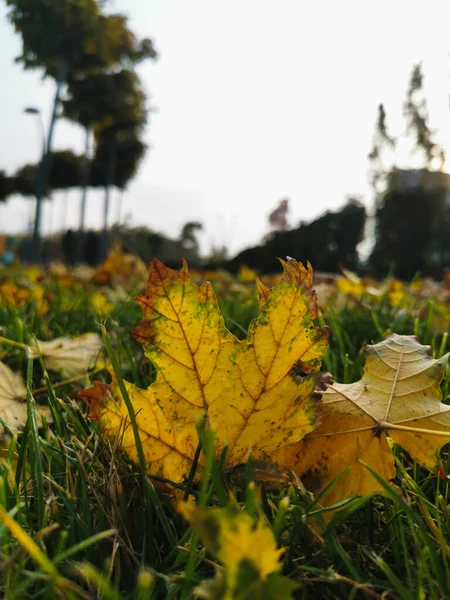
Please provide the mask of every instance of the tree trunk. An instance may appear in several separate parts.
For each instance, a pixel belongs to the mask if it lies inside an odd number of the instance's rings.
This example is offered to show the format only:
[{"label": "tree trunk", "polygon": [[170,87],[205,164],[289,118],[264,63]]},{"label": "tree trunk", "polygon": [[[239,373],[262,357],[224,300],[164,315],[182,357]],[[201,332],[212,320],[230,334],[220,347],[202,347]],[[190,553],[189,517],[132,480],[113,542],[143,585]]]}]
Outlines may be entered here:
[{"label": "tree trunk", "polygon": [[91,167],[91,161],[89,155],[89,148],[90,136],[91,132],[89,127],[85,127],[85,148],[83,169],[82,176],[82,192],[80,214],[80,224],[79,231],[84,233],[85,227],[87,193],[89,184],[89,180]]},{"label": "tree trunk", "polygon": [[54,130],[57,117],[57,113],[62,87],[66,79],[67,71],[67,65],[65,60],[62,60],[59,66],[57,84],[54,100],[46,147],[44,152],[38,169],[36,185],[36,207],[32,245],[33,253],[33,257],[37,262],[41,262],[42,256],[41,231],[42,209],[42,204],[45,194],[47,176],[51,161],[51,152]]},{"label": "tree trunk", "polygon": [[104,205],[103,236],[102,252],[103,258],[106,258],[108,247],[108,220],[110,205],[110,196],[111,186],[114,185],[116,172],[117,148],[116,140],[113,139],[111,143],[111,147],[108,167],[106,175],[105,190]]}]

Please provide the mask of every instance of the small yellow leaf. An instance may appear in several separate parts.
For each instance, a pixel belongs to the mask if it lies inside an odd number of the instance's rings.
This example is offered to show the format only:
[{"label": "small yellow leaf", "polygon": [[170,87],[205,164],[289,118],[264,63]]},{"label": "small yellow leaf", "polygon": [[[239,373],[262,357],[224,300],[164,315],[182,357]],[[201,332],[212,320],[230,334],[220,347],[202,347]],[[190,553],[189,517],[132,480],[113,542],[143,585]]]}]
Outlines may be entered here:
[{"label": "small yellow leaf", "polygon": [[49,309],[49,304],[46,298],[46,294],[43,287],[39,286],[40,285],[36,285],[31,288],[30,300],[34,301],[35,306],[37,314],[41,316],[47,313]]},{"label": "small yellow leaf", "polygon": [[366,292],[366,288],[362,281],[358,280],[351,279],[345,278],[340,278],[336,280],[336,285],[338,289],[342,294],[355,296],[358,297],[362,295]]},{"label": "small yellow leaf", "polygon": [[30,293],[28,289],[23,289],[12,283],[6,281],[0,285],[0,305],[17,307],[25,300],[29,297]]},{"label": "small yellow leaf", "polygon": [[110,315],[114,308],[114,305],[107,300],[104,295],[97,292],[94,292],[89,299],[90,303],[96,314],[102,317],[106,317]]},{"label": "small yellow leaf", "polygon": [[[152,262],[146,294],[137,298],[144,311],[144,319],[133,332],[157,370],[157,380],[145,391],[129,383],[125,384],[134,408],[150,472],[178,481],[188,474],[198,442],[196,424],[207,415],[209,425],[216,433],[216,451],[219,456],[224,444],[228,445],[227,468],[244,463],[251,451],[254,460],[263,460],[275,449],[298,441],[316,426],[316,411],[317,389],[324,386],[324,374],[312,373],[319,369],[328,341],[328,329],[315,327],[312,320],[317,314],[316,298],[312,288],[312,271],[293,260],[282,262],[284,273],[282,279],[270,292],[259,283],[260,290],[266,289],[259,316],[250,326],[248,337],[241,342],[226,329],[211,284],[205,282],[199,289],[189,275],[186,264],[180,271],[172,271],[156,260]],[[119,436],[132,459],[137,459],[133,432],[129,425],[127,410],[115,381],[109,386],[99,385],[80,394],[91,406],[91,417],[100,419],[103,429],[111,435]],[[297,378],[291,370],[295,366],[307,375]]]},{"label": "small yellow leaf", "polygon": [[[243,511],[236,505],[231,505],[225,508],[205,508],[186,503],[178,503],[178,510],[190,524],[210,552],[217,556],[224,569],[222,577],[223,582],[221,598],[231,600],[238,597],[250,586],[257,589],[265,589],[254,585],[258,582],[262,583],[271,575],[278,572],[281,566],[280,560],[285,548],[278,549],[274,535],[268,523],[263,516],[254,517]],[[282,597],[291,597],[290,594]]]},{"label": "small yellow leaf", "polygon": [[6,475],[10,489],[14,490],[16,486],[15,475],[18,459],[17,453],[14,453],[11,459],[11,463],[8,459],[9,455],[9,449],[7,445],[4,446],[4,441],[0,447],[0,477]]},{"label": "small yellow leaf", "polygon": [[106,259],[102,264],[98,266],[93,277],[94,283],[103,284],[114,282],[115,283],[126,282],[133,278],[146,276],[147,271],[147,267],[140,258],[134,255],[123,253],[119,242],[115,242]]},{"label": "small yellow leaf", "polygon": [[[0,361],[0,417],[14,434],[24,426],[27,419],[27,405],[26,401],[27,391],[21,375],[12,371],[8,366]],[[38,423],[42,425],[42,418],[44,415],[48,423],[52,421],[50,409],[46,406],[36,405],[36,411],[38,419]]]},{"label": "small yellow leaf", "polygon": [[62,337],[49,341],[43,341],[37,340],[37,344],[33,348],[34,357],[37,358],[41,354],[47,369],[57,371],[61,370],[66,377],[73,377],[82,374],[94,365],[102,347],[102,341],[99,335],[94,333],[88,333],[73,338],[67,337]]},{"label": "small yellow leaf", "polygon": [[406,294],[405,284],[397,280],[391,280],[387,290],[387,293],[390,304],[395,307],[399,306],[404,301]]},{"label": "small yellow leaf", "polygon": [[258,276],[256,272],[245,265],[240,266],[239,275],[239,280],[247,282],[256,280]]},{"label": "small yellow leaf", "polygon": [[[19,455],[17,451],[11,453],[10,449],[11,439],[6,437],[0,440],[0,477],[6,477],[9,486],[11,490],[17,490],[21,494],[25,489],[30,494],[32,494],[32,482],[30,470],[27,464],[22,465],[22,473],[21,482],[17,489],[16,482],[16,474],[18,463]],[[51,417],[46,420],[51,422]]]},{"label": "small yellow leaf", "polygon": [[367,348],[367,358],[363,377],[360,381],[349,384],[333,384],[323,395],[322,421],[318,428],[297,444],[277,451],[272,456],[281,468],[294,470],[298,476],[303,476],[304,484],[315,492],[320,492],[348,468],[347,473],[334,485],[323,500],[323,505],[331,505],[351,496],[359,496],[385,492],[384,488],[380,485],[362,463],[367,464],[389,483],[396,475],[394,460],[389,440],[401,446],[420,464],[432,471],[438,469],[440,448],[450,441],[450,407],[441,402],[440,384],[449,358],[448,354],[437,361],[430,356],[430,347],[421,345],[414,336],[404,336],[393,334],[382,342]]},{"label": "small yellow leaf", "polygon": [[43,275],[42,271],[39,267],[35,265],[33,265],[23,268],[22,273],[23,277],[34,283],[38,281]]}]

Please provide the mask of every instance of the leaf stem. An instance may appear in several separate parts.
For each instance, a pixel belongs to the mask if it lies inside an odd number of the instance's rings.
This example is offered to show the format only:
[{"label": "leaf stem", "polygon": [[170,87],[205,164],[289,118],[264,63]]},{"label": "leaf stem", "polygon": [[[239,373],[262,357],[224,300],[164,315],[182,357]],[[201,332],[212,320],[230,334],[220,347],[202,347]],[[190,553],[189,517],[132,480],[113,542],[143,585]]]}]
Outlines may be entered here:
[{"label": "leaf stem", "polygon": [[0,336],[0,345],[1,343],[5,344],[20,348],[26,350],[28,350],[32,348],[27,344],[22,343]]},{"label": "leaf stem", "polygon": [[390,429],[402,431],[420,433],[426,435],[431,435],[448,438],[450,441],[450,432],[437,431],[413,427],[404,426],[396,424],[383,421],[380,421],[378,425],[381,429],[388,430]]}]

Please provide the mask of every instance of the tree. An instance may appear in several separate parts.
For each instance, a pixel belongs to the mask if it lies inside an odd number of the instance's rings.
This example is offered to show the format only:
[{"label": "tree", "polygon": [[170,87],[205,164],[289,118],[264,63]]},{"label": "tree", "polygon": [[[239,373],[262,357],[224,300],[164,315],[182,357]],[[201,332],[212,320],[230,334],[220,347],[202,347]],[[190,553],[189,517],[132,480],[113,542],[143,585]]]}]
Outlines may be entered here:
[{"label": "tree", "polygon": [[407,134],[414,136],[414,143],[413,154],[419,152],[423,154],[425,161],[425,167],[431,167],[435,162],[441,168],[445,160],[445,153],[443,149],[434,139],[434,133],[430,128],[428,124],[429,118],[426,99],[423,93],[423,77],[421,64],[415,64],[411,73],[409,86],[404,106],[404,113],[407,123]]},{"label": "tree", "polygon": [[289,225],[287,217],[287,214],[289,210],[289,200],[287,198],[280,200],[280,201],[276,209],[271,212],[269,216],[269,222],[272,232],[282,231],[286,231],[289,229]]},{"label": "tree", "polygon": [[[124,251],[137,255],[142,260],[148,264],[153,258],[157,257],[163,260],[168,260],[164,253],[164,247],[168,245],[177,246],[174,241],[170,240],[160,233],[153,231],[143,226],[130,228],[115,225],[113,229],[114,236],[120,239]],[[177,257],[180,255],[177,252]]]},{"label": "tree", "polygon": [[57,79],[61,62],[65,63],[68,73],[87,72],[107,68],[122,62],[135,62],[147,57],[155,57],[156,53],[150,40],[138,41],[127,25],[127,18],[119,14],[107,16],[101,13],[99,3],[94,0],[5,0],[10,9],[9,18],[16,30],[21,34],[23,42],[23,53],[16,60],[24,64],[26,69],[39,68],[44,70],[45,74]]},{"label": "tree", "polygon": [[182,256],[192,263],[199,260],[199,243],[197,237],[197,232],[202,231],[203,227],[202,223],[195,221],[187,222],[182,228],[180,235],[180,243]]},{"label": "tree", "polygon": [[385,155],[387,150],[395,151],[397,141],[395,137],[391,136],[388,131],[387,124],[387,118],[385,109],[383,104],[379,104],[375,132],[372,139],[372,149],[368,156],[371,165],[370,174],[371,184],[374,190],[376,197],[385,186],[385,181],[387,173],[385,161]]},{"label": "tree", "polygon": [[445,157],[444,152],[435,139],[435,133],[428,124],[429,118],[426,99],[423,92],[423,76],[421,64],[415,64],[412,69],[403,109],[406,125],[403,138],[411,142],[410,160],[418,156],[422,169],[399,169],[392,165],[388,168],[383,161],[383,152],[388,146],[395,151],[396,141],[387,131],[384,108],[380,104],[378,122],[372,151],[369,157],[372,163],[374,188],[376,196],[375,231],[375,244],[369,260],[370,269],[378,276],[385,275],[390,271],[407,280],[418,271],[430,275],[438,276],[449,259],[450,217],[450,207],[447,200],[450,180],[442,173],[431,169],[442,166]]},{"label": "tree", "polygon": [[[95,154],[90,172],[89,186],[108,188],[113,185],[123,190],[136,173],[140,162],[144,156],[146,147],[134,130],[121,129],[112,131],[104,130],[99,137]],[[49,195],[50,191],[84,186],[84,167],[85,157],[76,154],[69,150],[51,152],[50,168],[46,183],[45,193]],[[0,201],[5,201],[10,196],[16,194],[24,196],[34,196],[36,187],[36,179],[39,169],[39,164],[27,164],[20,168],[12,176],[8,176],[4,171],[0,171]]]},{"label": "tree", "polygon": [[100,72],[88,73],[84,77],[70,79],[68,83],[68,98],[62,102],[65,117],[85,127],[90,127],[96,133],[113,125],[120,122],[134,123],[138,127],[145,123],[147,114],[145,102],[145,96],[138,77],[134,71],[127,69],[122,69],[118,71],[110,72]]},{"label": "tree", "polygon": [[90,179],[91,185],[103,187],[105,191],[103,223],[103,253],[106,257],[108,241],[108,222],[110,199],[110,190],[113,185],[121,189],[125,188],[128,182],[137,171],[140,162],[144,155],[146,147],[131,123],[128,128],[126,123],[121,123],[102,130],[97,137],[97,144],[95,156],[92,162]]},{"label": "tree", "polygon": [[423,77],[421,64],[415,64],[412,69],[409,84],[403,107],[403,112],[406,123],[406,129],[396,138],[388,132],[386,111],[383,104],[379,104],[375,132],[372,139],[372,147],[368,157],[371,164],[370,170],[372,187],[377,195],[385,191],[388,173],[396,166],[396,151],[400,138],[409,139],[412,145],[410,157],[420,155],[422,167],[427,168],[437,167],[441,168],[445,158],[444,149],[435,141],[435,133],[428,124],[429,118],[426,99],[423,90]]},{"label": "tree", "polygon": [[[85,154],[83,172],[83,189],[80,216],[80,230],[84,230],[87,188],[89,184],[92,165],[88,155],[90,131],[94,131],[95,141],[100,147],[96,152],[97,157],[94,178],[98,179],[99,161],[105,163],[104,143],[106,138],[110,138],[110,154],[117,154],[116,139],[119,128],[134,131],[137,142],[138,135],[146,121],[147,112],[146,107],[146,97],[141,87],[139,79],[135,72],[127,69],[122,69],[116,72],[100,72],[90,73],[83,77],[70,80],[68,87],[69,98],[63,102],[64,116],[82,125],[85,129],[86,135]],[[145,146],[141,143],[138,151],[136,146],[131,149],[130,158],[135,161],[132,170],[128,169],[129,174],[126,181],[135,173],[137,162],[143,154]],[[113,182],[109,182],[106,173],[102,181],[106,190]],[[117,163],[117,159],[113,156],[108,159]],[[105,166],[103,170],[105,174],[107,170]],[[114,128],[114,135],[110,134]],[[124,187],[124,182],[119,187]]]},{"label": "tree", "polygon": [[123,190],[133,177],[137,171],[139,163],[145,152],[145,145],[134,132],[120,131],[113,136],[105,135],[99,137],[95,155],[92,162],[90,181],[90,185],[94,187],[107,187],[113,185]]},{"label": "tree", "polygon": [[37,198],[34,237],[35,252],[39,250],[41,211],[41,207],[50,160],[53,134],[62,88],[68,77],[74,78],[81,73],[88,73],[111,68],[118,64],[133,64],[147,57],[155,58],[156,54],[150,40],[146,39],[138,41],[127,25],[127,19],[122,15],[114,15],[106,16],[101,14],[99,4],[94,0],[6,0],[10,9],[9,18],[23,38],[23,53],[17,60],[23,63],[26,68],[43,68],[44,74],[55,78],[57,85],[53,106],[52,117],[47,140],[47,149],[43,156],[37,179],[36,194]]},{"label": "tree", "polygon": [[82,182],[82,176],[83,158],[69,150],[52,152],[51,158],[51,162],[48,179],[48,186],[50,190],[58,190],[79,187]]},{"label": "tree", "polygon": [[364,206],[355,200],[350,200],[340,211],[334,212],[329,211],[310,223],[302,223],[299,227],[283,232],[278,232],[264,244],[244,250],[224,265],[231,272],[237,272],[242,264],[255,269],[259,272],[268,273],[274,272],[276,268],[275,257],[295,256],[306,265],[307,260],[313,264],[316,271],[338,272],[341,265],[353,270],[358,267],[358,259],[357,246],[363,237],[366,216]]},{"label": "tree", "polygon": [[390,272],[403,279],[410,279],[418,272],[436,277],[442,276],[443,270],[450,262],[450,204],[448,200],[448,191],[450,184],[450,177],[444,173],[424,169],[415,171],[396,170],[392,172],[389,178],[389,186],[381,201],[376,213],[376,242],[369,261],[372,272],[378,276],[383,276]]},{"label": "tree", "polygon": [[5,171],[0,170],[0,202],[6,201],[8,197],[14,193],[14,182],[12,178],[7,175]]},{"label": "tree", "polygon": [[[49,174],[46,183],[46,195],[54,190],[66,189],[80,186],[82,181],[81,176],[83,157],[77,155],[69,150],[51,152],[51,162]],[[10,196],[16,194],[23,196],[34,196],[36,187],[35,181],[39,170],[39,164],[27,164],[20,168],[11,176],[7,176],[4,172],[0,172],[0,198],[5,200]]]},{"label": "tree", "polygon": [[35,255],[40,255],[41,206],[46,187],[46,179],[49,166],[55,121],[62,87],[69,71],[78,70],[82,64],[84,69],[104,67],[112,62],[105,50],[106,29],[100,13],[99,7],[95,0],[85,0],[81,2],[74,0],[6,0],[11,9],[9,17],[15,28],[21,34],[23,42],[23,53],[16,61],[23,63],[26,69],[33,68],[42,68],[45,74],[54,78],[57,83],[50,126],[47,141],[47,149],[44,153],[36,180],[36,211],[33,240]]}]

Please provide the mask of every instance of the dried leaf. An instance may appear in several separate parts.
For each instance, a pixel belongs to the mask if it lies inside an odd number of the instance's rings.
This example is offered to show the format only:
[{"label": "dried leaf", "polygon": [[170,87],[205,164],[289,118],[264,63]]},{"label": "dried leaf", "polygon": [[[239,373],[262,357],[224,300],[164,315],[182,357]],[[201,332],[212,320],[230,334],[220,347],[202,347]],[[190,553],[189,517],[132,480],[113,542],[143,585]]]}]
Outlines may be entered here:
[{"label": "dried leaf", "polygon": [[[12,371],[8,366],[0,361],[0,417],[14,434],[24,426],[27,419],[27,405],[26,401],[27,391],[21,375]],[[42,418],[44,415],[48,423],[52,421],[51,412],[47,406],[36,405],[36,411],[38,419],[38,423],[42,425]]]},{"label": "dried leaf", "polygon": [[430,356],[430,347],[421,345],[414,336],[404,336],[393,334],[380,343],[368,347],[364,375],[360,381],[349,384],[333,384],[323,395],[322,421],[317,429],[296,445],[275,452],[272,456],[283,469],[293,469],[298,476],[302,476],[306,487],[315,492],[320,492],[348,468],[347,473],[334,485],[323,500],[323,505],[331,505],[349,497],[383,493],[383,489],[362,463],[366,463],[389,483],[396,475],[394,460],[388,438],[408,452],[413,459],[431,471],[439,467],[439,449],[450,440],[450,407],[441,402],[440,384],[449,358],[449,354],[436,361]]},{"label": "dried leaf", "polygon": [[83,335],[75,337],[62,337],[49,341],[43,341],[37,340],[37,345],[33,348],[34,356],[37,359],[40,351],[47,369],[57,371],[61,370],[66,377],[73,377],[85,373],[89,368],[94,365],[102,347],[102,341],[99,335],[94,333],[87,333]]},{"label": "dried leaf", "polygon": [[102,264],[98,266],[93,277],[93,282],[97,284],[123,283],[128,282],[132,279],[140,276],[144,277],[147,273],[147,267],[139,257],[131,254],[127,254],[123,253],[119,242],[116,240],[106,259]]},{"label": "dried leaf", "polygon": [[[327,345],[327,329],[314,327],[312,320],[317,314],[316,298],[312,288],[312,268],[306,269],[295,261],[282,262],[284,271],[283,279],[270,292],[260,284],[260,291],[265,289],[260,315],[250,326],[248,337],[241,342],[226,329],[211,286],[208,282],[198,288],[189,275],[186,264],[180,271],[172,271],[156,260],[152,262],[146,294],[138,298],[144,312],[144,319],[134,333],[158,371],[156,381],[145,391],[129,383],[125,384],[134,407],[149,471],[172,480],[180,480],[189,472],[198,442],[196,424],[207,414],[210,427],[216,431],[217,454],[228,443],[227,468],[246,462],[250,450],[255,460],[263,459],[275,449],[299,440],[316,426],[317,389],[323,386],[323,374],[311,373],[319,368]],[[98,384],[81,395],[91,406],[91,417],[99,419],[104,430],[113,435],[119,435],[131,458],[136,460],[136,449],[132,431],[128,424],[128,414],[117,385],[113,382],[110,386]],[[295,365],[310,376],[296,377],[290,369]]]}]

